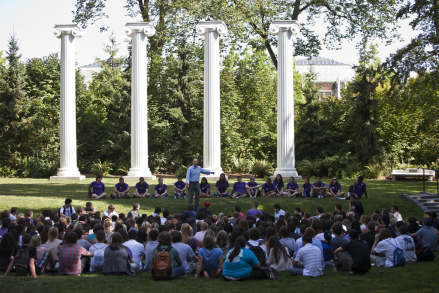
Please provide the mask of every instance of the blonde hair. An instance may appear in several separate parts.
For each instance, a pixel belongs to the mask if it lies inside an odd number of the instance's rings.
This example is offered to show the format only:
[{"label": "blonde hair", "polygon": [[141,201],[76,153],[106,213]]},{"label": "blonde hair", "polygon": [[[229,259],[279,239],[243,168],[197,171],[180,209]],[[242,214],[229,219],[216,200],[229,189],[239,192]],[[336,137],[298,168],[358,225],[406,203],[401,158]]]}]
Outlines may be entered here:
[{"label": "blonde hair", "polygon": [[33,236],[32,237],[32,246],[37,247],[41,245],[41,240],[39,235],[35,235]]},{"label": "blonde hair", "polygon": [[193,238],[193,230],[191,226],[189,224],[185,223],[181,226],[182,243],[186,243],[191,239]]},{"label": "blonde hair", "polygon": [[52,242],[56,239],[57,239],[59,235],[58,228],[56,227],[51,227],[49,230],[48,237],[49,235],[49,241]]},{"label": "blonde hair", "polygon": [[144,221],[141,226],[142,228],[143,226],[148,234],[149,234],[149,233],[151,229],[151,225],[148,221]]}]

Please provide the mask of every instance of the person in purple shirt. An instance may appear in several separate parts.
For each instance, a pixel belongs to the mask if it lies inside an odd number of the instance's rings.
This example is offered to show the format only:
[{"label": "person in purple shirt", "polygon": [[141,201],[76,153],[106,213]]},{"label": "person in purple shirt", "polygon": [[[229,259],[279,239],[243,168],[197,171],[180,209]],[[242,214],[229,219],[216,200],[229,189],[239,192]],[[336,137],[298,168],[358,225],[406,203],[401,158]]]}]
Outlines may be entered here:
[{"label": "person in purple shirt", "polygon": [[135,191],[132,195],[136,198],[148,198],[149,196],[149,187],[148,183],[145,182],[144,177],[140,177],[138,182],[135,187]]},{"label": "person in purple shirt", "polygon": [[102,175],[97,175],[96,180],[97,181],[93,181],[88,187],[92,189],[92,193],[91,198],[94,199],[98,199],[105,198],[106,196],[104,183],[100,182],[102,181]]},{"label": "person in purple shirt", "polygon": [[228,187],[229,189],[229,184],[225,177],[225,174],[221,172],[219,180],[216,182],[215,186],[217,190],[218,191],[214,193],[214,196],[219,197],[227,197],[229,196]]},{"label": "person in purple shirt", "polygon": [[163,184],[163,179],[161,178],[158,179],[159,185],[158,183],[155,187],[155,193],[153,194],[153,198],[163,198],[168,197],[167,189],[167,185],[165,184]]},{"label": "person in purple shirt", "polygon": [[312,186],[309,182],[309,178],[305,178],[304,180],[304,184],[302,186],[302,196],[307,199],[307,198],[311,198],[311,194]]},{"label": "person in purple shirt", "polygon": [[342,192],[341,184],[339,183],[337,178],[335,177],[334,176],[330,184],[329,185],[329,189],[327,195],[329,197],[333,198],[342,197],[344,196],[344,192]]},{"label": "person in purple shirt", "polygon": [[119,180],[119,183],[116,184],[114,188],[114,194],[110,195],[113,199],[118,198],[124,198],[129,199],[129,186],[128,184],[124,182],[124,178],[121,177]]},{"label": "person in purple shirt", "polygon": [[275,186],[271,181],[270,177],[269,179],[268,177],[267,180],[262,186],[262,197],[273,197],[276,195]]},{"label": "person in purple shirt", "polygon": [[284,197],[295,197],[299,195],[298,188],[299,188],[297,183],[294,181],[294,177],[291,176],[289,179],[289,183],[287,185],[287,190],[285,193]]},{"label": "person in purple shirt", "polygon": [[233,189],[231,197],[232,198],[246,197],[247,195],[245,192],[246,183],[242,181],[242,177],[238,175],[237,179],[238,181],[234,183]]},{"label": "person in purple shirt", "polygon": [[350,195],[354,195],[357,199],[361,199],[361,198],[364,192],[366,199],[368,198],[368,197],[366,189],[366,185],[363,181],[363,176],[359,176],[356,182],[352,185],[350,189],[354,188],[353,189],[353,194],[348,194],[348,198]]},{"label": "person in purple shirt", "polygon": [[251,176],[250,178],[250,182],[247,183],[246,187],[246,191],[250,198],[256,198],[257,194],[258,196],[260,192],[260,189],[259,191],[260,185],[256,182],[255,181],[255,176]]},{"label": "person in purple shirt", "polygon": [[282,176],[279,174],[277,174],[275,179],[273,183],[275,186],[276,196],[281,196],[281,198],[284,194],[283,190],[284,186],[284,184]]},{"label": "person in purple shirt", "polygon": [[258,207],[258,202],[254,201],[256,202],[253,202],[252,209],[248,210],[247,212],[247,216],[252,216],[256,218],[256,214],[259,213],[263,214],[261,213],[263,212],[257,209]]},{"label": "person in purple shirt", "polygon": [[204,177],[201,179],[200,190],[200,196],[204,198],[209,198],[210,196],[210,185],[207,180],[206,177]]},{"label": "person in purple shirt", "polygon": [[312,190],[313,188],[313,193],[317,195],[318,198],[323,198],[324,195],[326,195],[326,185],[320,180],[322,179],[321,176],[317,176],[317,180],[313,185]]},{"label": "person in purple shirt", "polygon": [[178,177],[178,181],[174,183],[173,189],[174,191],[174,198],[186,198],[186,183],[182,181],[182,177],[180,174]]}]

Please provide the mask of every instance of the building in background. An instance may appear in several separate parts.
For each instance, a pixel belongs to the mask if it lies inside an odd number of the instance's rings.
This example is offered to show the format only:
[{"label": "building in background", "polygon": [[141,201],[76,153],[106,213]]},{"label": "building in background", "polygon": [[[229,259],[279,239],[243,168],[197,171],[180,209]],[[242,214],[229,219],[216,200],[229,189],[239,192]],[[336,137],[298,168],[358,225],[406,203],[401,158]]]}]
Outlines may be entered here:
[{"label": "building in background", "polygon": [[355,75],[355,71],[350,65],[339,62],[332,59],[320,57],[313,57],[310,59],[300,59],[295,62],[295,69],[301,74],[305,74],[312,70],[316,75],[315,83],[319,91],[320,98],[322,96],[333,96],[339,98],[341,98],[340,90],[344,88],[347,82],[351,81]]}]

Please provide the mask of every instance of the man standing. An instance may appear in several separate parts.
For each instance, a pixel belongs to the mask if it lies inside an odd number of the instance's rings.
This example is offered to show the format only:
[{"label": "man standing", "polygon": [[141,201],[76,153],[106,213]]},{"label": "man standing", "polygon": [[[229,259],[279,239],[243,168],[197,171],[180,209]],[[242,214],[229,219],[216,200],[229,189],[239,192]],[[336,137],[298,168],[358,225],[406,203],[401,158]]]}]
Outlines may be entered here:
[{"label": "man standing", "polygon": [[192,204],[194,192],[195,192],[195,210],[198,210],[199,205],[200,193],[200,173],[206,174],[207,175],[214,174],[214,172],[211,172],[207,170],[203,169],[199,166],[198,167],[198,162],[197,158],[193,158],[193,165],[188,168],[186,176],[186,184],[189,184],[188,199],[188,204]]}]

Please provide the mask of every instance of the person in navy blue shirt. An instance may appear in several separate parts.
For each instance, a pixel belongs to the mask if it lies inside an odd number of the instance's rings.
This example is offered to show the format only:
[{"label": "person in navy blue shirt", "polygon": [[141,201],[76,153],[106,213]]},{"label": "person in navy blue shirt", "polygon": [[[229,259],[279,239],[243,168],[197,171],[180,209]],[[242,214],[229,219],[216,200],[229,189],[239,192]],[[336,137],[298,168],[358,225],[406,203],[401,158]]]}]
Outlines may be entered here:
[{"label": "person in navy blue shirt", "polygon": [[366,199],[368,198],[366,189],[366,185],[363,181],[363,177],[361,176],[359,176],[356,182],[352,185],[350,189],[353,189],[353,194],[348,194],[348,196],[354,195],[357,199],[361,199],[361,198],[364,192]]},{"label": "person in navy blue shirt", "polygon": [[247,182],[246,189],[246,191],[250,198],[256,198],[257,194],[258,196],[260,192],[260,189],[259,191],[260,185],[256,182],[255,181],[255,176],[251,176],[249,182]]},{"label": "person in navy blue shirt", "polygon": [[98,175],[96,178],[96,181],[94,181],[87,187],[92,188],[92,193],[91,198],[94,199],[98,199],[105,198],[106,196],[104,183],[102,183],[102,175]]},{"label": "person in navy blue shirt", "polygon": [[291,176],[289,179],[289,183],[287,185],[287,191],[285,192],[285,196],[288,197],[295,197],[299,195],[298,188],[299,188],[297,183],[295,182],[294,177]]},{"label": "person in navy blue shirt", "polygon": [[140,177],[139,181],[136,185],[135,187],[135,191],[133,195],[136,198],[148,198],[149,196],[149,187],[148,183],[146,183],[143,177]]},{"label": "person in navy blue shirt", "polygon": [[342,188],[341,185],[336,177],[333,177],[333,178],[330,184],[329,185],[329,189],[327,195],[329,197],[333,198],[342,197],[344,196],[344,192],[342,192]]},{"label": "person in navy blue shirt", "polygon": [[173,189],[174,191],[174,198],[186,198],[186,183],[182,181],[182,177],[180,174],[178,177],[178,181],[174,183]]},{"label": "person in navy blue shirt", "polygon": [[163,198],[168,197],[167,189],[167,185],[165,184],[163,184],[163,179],[161,178],[158,179],[159,185],[158,183],[155,187],[155,193],[153,194],[153,198]]},{"label": "person in navy blue shirt", "polygon": [[270,177],[269,179],[268,177],[267,180],[262,186],[262,197],[273,197],[276,195],[275,186],[271,181]]},{"label": "person in navy blue shirt", "polygon": [[206,177],[204,177],[201,179],[200,190],[200,197],[207,198],[211,197],[210,196],[210,185],[207,180]]},{"label": "person in navy blue shirt", "polygon": [[284,183],[281,175],[279,174],[277,174],[275,179],[273,183],[275,186],[276,196],[281,196],[281,198],[284,194],[283,190],[284,186]]},{"label": "person in navy blue shirt", "polygon": [[214,193],[214,196],[219,197],[227,197],[229,196],[229,192],[228,191],[229,185],[228,181],[227,181],[224,173],[221,173],[220,176],[219,180],[216,182],[215,186],[217,190],[218,191]]},{"label": "person in navy blue shirt", "polygon": [[304,180],[304,184],[302,186],[302,196],[307,199],[307,198],[311,198],[311,194],[312,186],[309,182],[309,178],[305,178]]},{"label": "person in navy blue shirt", "polygon": [[124,182],[124,178],[121,177],[119,180],[119,183],[116,184],[114,188],[114,195],[113,193],[111,197],[114,199],[117,198],[125,198],[129,199],[129,186],[128,184]]},{"label": "person in navy blue shirt", "polygon": [[246,183],[242,181],[242,177],[240,176],[237,177],[237,182],[234,183],[233,190],[231,195],[231,199],[232,198],[246,197],[247,195],[245,192]]},{"label": "person in navy blue shirt", "polygon": [[326,185],[320,180],[322,179],[321,176],[317,176],[317,182],[313,183],[313,188],[312,186],[313,192],[313,193],[317,195],[319,199],[320,198],[323,198],[324,195],[326,195]]}]

